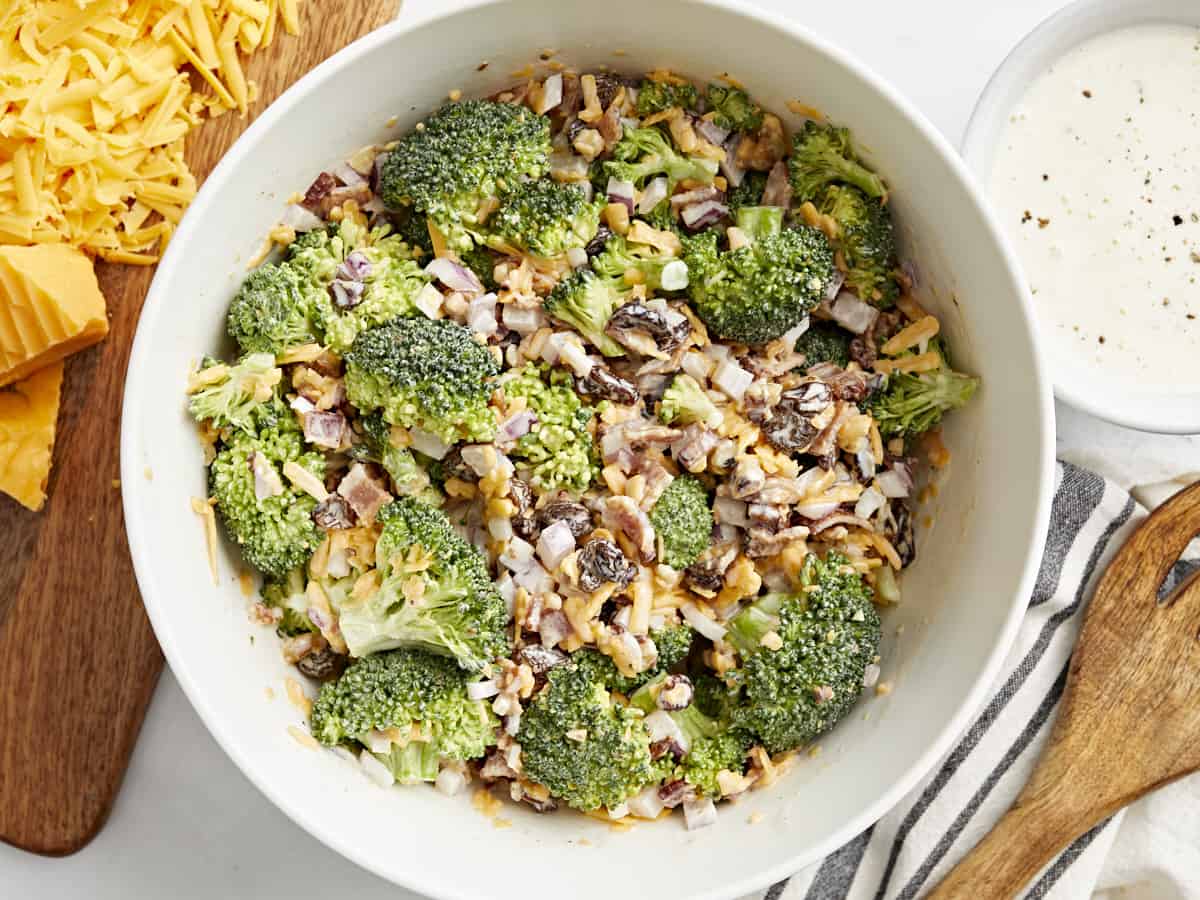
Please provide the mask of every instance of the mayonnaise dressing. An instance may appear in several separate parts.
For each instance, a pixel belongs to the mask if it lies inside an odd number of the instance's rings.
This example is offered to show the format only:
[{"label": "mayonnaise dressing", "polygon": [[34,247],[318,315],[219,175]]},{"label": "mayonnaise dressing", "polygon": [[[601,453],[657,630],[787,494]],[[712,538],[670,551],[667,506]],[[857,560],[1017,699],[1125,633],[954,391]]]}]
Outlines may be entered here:
[{"label": "mayonnaise dressing", "polygon": [[1089,40],[1072,49],[1035,80],[1012,113],[994,157],[988,190],[1023,261],[1044,336],[1085,364],[1094,363],[1110,376],[1148,388],[1192,390],[1200,383],[1200,131],[1200,29],[1180,25],[1149,24],[1114,31]]}]

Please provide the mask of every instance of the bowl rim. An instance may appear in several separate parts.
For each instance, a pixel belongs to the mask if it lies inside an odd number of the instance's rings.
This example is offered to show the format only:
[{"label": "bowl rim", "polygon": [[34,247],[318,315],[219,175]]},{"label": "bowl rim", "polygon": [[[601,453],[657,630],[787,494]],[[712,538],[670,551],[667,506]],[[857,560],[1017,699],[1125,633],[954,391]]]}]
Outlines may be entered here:
[{"label": "bowl rim", "polygon": [[[1005,619],[990,652],[964,700],[905,773],[855,817],[821,841],[791,853],[771,867],[747,873],[695,896],[697,900],[715,900],[745,895],[781,880],[832,852],[881,818],[918,784],[965,730],[983,701],[1015,639],[1039,566],[1048,529],[1054,485],[1054,408],[1030,298],[1015,255],[978,186],[951,144],[909,101],[855,57],[801,25],[740,0],[691,0],[783,33],[799,45],[813,47],[856,74],[909,121],[964,186],[1009,273],[1018,314],[1033,351],[1036,417],[1040,432],[1036,471],[1031,476],[1038,488],[1035,518],[1027,532],[1023,569]],[[136,409],[148,356],[150,327],[168,305],[162,284],[193,236],[199,216],[230,171],[240,166],[259,133],[287,114],[322,80],[378,47],[434,21],[503,3],[507,0],[464,0],[435,11],[422,9],[411,18],[394,20],[347,46],[312,69],[260,113],[219,162],[199,190],[156,271],[139,319],[128,365],[121,428],[122,499],[130,550],[139,586],[152,584],[153,565],[147,536],[136,512],[142,490],[134,424],[138,417],[124,412]],[[210,703],[200,679],[187,667],[179,647],[170,641],[160,642],[169,666],[205,727],[251,783],[296,824],[330,848],[383,879],[440,900],[478,900],[442,878],[436,870],[418,865],[403,872],[387,871],[340,836],[335,824],[308,819],[284,792],[273,789],[233,733],[223,723],[220,710]],[[144,606],[157,635],[169,616],[165,606],[143,591]]]},{"label": "bowl rim", "polygon": [[[1010,110],[1018,103],[1021,93],[1052,63],[1086,40],[1122,28],[1157,22],[1197,25],[1200,19],[1187,22],[1171,10],[1179,8],[1179,0],[1076,0],[1041,21],[1015,44],[989,78],[974,105],[961,141],[961,156],[976,177],[985,197],[992,164],[991,149]],[[1084,377],[1096,367],[1080,363],[1076,373],[1058,364],[1055,355],[1046,353],[1056,397],[1071,406],[1100,419],[1141,431],[1166,434],[1200,434],[1200,388],[1188,393],[1135,389],[1114,396],[1110,382]]]}]

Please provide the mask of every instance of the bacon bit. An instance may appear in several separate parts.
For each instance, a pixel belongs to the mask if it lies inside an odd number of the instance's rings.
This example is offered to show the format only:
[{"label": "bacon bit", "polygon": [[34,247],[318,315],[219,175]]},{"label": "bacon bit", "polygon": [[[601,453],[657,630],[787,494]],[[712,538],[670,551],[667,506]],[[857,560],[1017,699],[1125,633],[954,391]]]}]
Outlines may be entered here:
[{"label": "bacon bit", "polygon": [[202,499],[193,497],[190,502],[192,511],[201,518],[204,530],[209,566],[214,586],[219,584],[216,556],[217,536],[214,510],[210,503]]},{"label": "bacon bit", "polygon": [[879,360],[875,367],[876,371],[886,375],[895,372],[916,373],[934,371],[940,368],[942,364],[942,358],[936,351],[930,350],[923,354],[905,357],[894,360]]},{"label": "bacon bit", "polygon": [[355,463],[339,484],[337,492],[346,499],[354,510],[360,522],[367,523],[373,522],[379,510],[393,499],[391,494],[384,489],[377,480],[371,477],[365,467],[360,463]]},{"label": "bacon bit", "polygon": [[939,333],[940,327],[938,319],[931,315],[927,315],[904,327],[881,346],[881,352],[890,356],[896,355],[934,337]]}]

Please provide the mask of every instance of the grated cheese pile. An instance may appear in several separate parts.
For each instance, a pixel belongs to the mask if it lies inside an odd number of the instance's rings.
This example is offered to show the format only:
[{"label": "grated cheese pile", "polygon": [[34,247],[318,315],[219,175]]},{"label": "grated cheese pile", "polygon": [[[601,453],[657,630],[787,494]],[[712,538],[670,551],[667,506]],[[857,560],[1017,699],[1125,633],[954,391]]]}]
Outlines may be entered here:
[{"label": "grated cheese pile", "polygon": [[151,264],[157,260],[197,187],[184,159],[184,137],[193,126],[236,108],[243,116],[258,91],[244,73],[239,56],[270,45],[277,27],[298,33],[298,0],[0,0],[0,244],[66,242],[116,263]]}]

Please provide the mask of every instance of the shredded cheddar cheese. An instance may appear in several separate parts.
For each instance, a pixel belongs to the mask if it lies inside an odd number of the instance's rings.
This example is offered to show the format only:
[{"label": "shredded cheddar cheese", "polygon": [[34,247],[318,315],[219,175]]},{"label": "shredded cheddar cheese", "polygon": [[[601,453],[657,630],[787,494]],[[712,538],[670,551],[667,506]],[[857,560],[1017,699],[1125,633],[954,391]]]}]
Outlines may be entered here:
[{"label": "shredded cheddar cheese", "polygon": [[0,244],[69,243],[103,259],[130,264],[156,263],[197,186],[184,158],[184,137],[197,123],[235,109],[244,116],[258,91],[242,70],[241,56],[271,44],[278,20],[289,34],[299,32],[297,0],[10,0],[0,12]]}]

